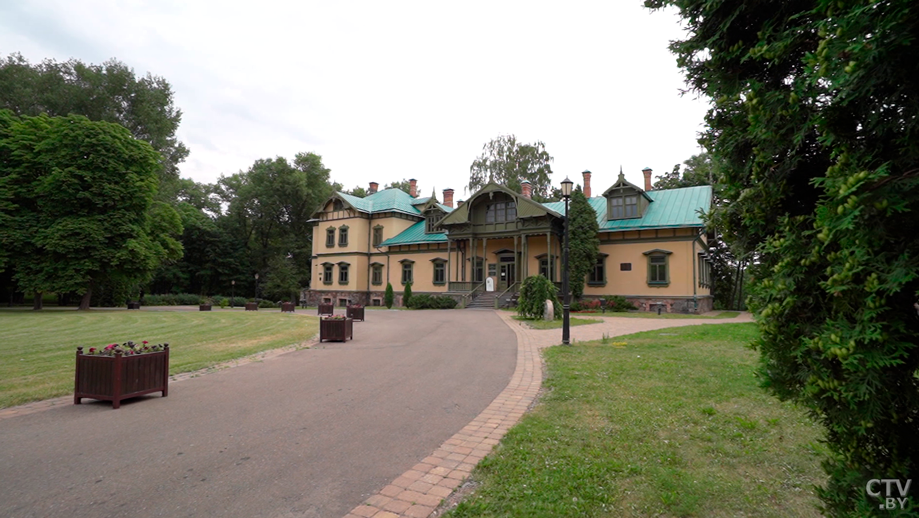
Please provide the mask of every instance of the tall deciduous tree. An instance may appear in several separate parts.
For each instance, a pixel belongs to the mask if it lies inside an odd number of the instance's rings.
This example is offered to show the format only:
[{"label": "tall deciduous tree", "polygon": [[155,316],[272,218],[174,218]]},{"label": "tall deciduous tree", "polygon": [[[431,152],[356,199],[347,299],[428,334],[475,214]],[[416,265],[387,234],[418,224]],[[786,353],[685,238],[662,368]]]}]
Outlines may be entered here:
[{"label": "tall deciduous tree", "polygon": [[527,180],[531,183],[533,200],[547,202],[551,194],[551,163],[553,159],[546,150],[543,142],[539,141],[532,144],[519,143],[514,135],[501,135],[485,144],[481,155],[474,160],[470,167],[470,178],[466,189],[473,193],[491,181],[501,184],[519,193],[521,181]]},{"label": "tall deciduous tree", "polygon": [[599,226],[596,213],[589,203],[579,185],[572,193],[569,208],[569,266],[570,276],[569,280],[571,293],[575,299],[579,299],[583,294],[587,277],[596,265],[599,252]]},{"label": "tall deciduous tree", "polygon": [[162,261],[181,257],[181,246],[173,237],[182,231],[178,215],[169,205],[154,201],[161,158],[147,143],[136,139],[124,128],[116,124],[91,121],[81,116],[55,117],[23,117],[9,125],[0,143],[0,152],[8,158],[0,164],[0,174],[12,207],[5,216],[10,225],[4,238],[12,252],[16,280],[21,290],[40,293],[44,291],[73,292],[84,294],[81,309],[88,309],[93,285],[101,281],[143,283]]},{"label": "tall deciduous tree", "polygon": [[825,428],[832,455],[823,463],[831,479],[819,494],[831,516],[868,516],[888,513],[864,489],[871,478],[916,479],[919,471],[919,378],[919,322],[915,305],[919,296],[919,122],[919,60],[915,60],[919,13],[913,0],[772,2],[688,0],[647,0],[648,7],[677,6],[688,29],[688,39],[671,44],[692,88],[712,99],[704,142],[720,166],[725,202],[712,215],[725,234],[744,250],[757,252],[751,305],[760,320],[761,337],[755,344],[762,356],[762,372],[767,385],[779,397],[803,403]]},{"label": "tall deciduous tree", "polygon": [[137,78],[133,69],[114,59],[99,65],[87,64],[75,59],[62,62],[47,60],[33,65],[19,54],[11,54],[5,59],[0,59],[0,109],[9,109],[17,115],[37,116],[43,114],[54,116],[66,116],[71,113],[85,116],[91,120],[112,122],[124,126],[137,138],[147,142],[160,153],[163,166],[160,170],[161,190],[171,190],[172,184],[179,176],[178,166],[188,155],[188,150],[175,136],[183,114],[174,105],[172,88],[164,78],[150,74]]},{"label": "tall deciduous tree", "polygon": [[250,253],[252,267],[257,271],[267,274],[269,262],[277,256],[290,256],[301,284],[305,286],[309,280],[310,259],[312,251],[312,228],[309,220],[313,212],[340,186],[329,182],[329,169],[323,165],[320,156],[312,153],[301,153],[296,155],[292,163],[283,157],[257,160],[248,171],[221,178],[219,182],[219,194],[228,206],[227,215],[234,231],[246,245]]}]

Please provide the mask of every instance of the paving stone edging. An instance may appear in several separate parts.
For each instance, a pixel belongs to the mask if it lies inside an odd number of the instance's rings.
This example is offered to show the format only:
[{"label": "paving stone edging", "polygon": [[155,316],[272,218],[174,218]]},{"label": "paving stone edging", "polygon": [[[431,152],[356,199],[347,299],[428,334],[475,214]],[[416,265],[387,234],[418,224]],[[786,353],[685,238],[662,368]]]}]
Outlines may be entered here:
[{"label": "paving stone edging", "polygon": [[465,480],[478,462],[487,455],[506,433],[524,414],[536,398],[542,383],[542,361],[539,350],[551,344],[544,340],[535,340],[535,336],[511,319],[511,313],[496,310],[497,314],[517,335],[517,364],[508,385],[479,415],[427,457],[348,513],[344,518],[426,518]]}]

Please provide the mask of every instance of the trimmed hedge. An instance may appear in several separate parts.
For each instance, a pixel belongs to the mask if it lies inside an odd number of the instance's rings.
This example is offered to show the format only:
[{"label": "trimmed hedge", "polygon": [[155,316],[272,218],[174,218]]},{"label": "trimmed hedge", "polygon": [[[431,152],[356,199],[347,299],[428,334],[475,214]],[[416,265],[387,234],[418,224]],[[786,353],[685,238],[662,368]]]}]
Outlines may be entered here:
[{"label": "trimmed hedge", "polygon": [[407,306],[409,309],[452,309],[456,307],[457,301],[450,297],[446,296],[433,296],[425,294],[419,294],[411,297]]},{"label": "trimmed hedge", "polygon": [[[209,298],[213,301],[221,301],[225,299],[228,306],[231,298],[218,295],[211,297],[204,297],[193,294],[183,293],[181,294],[169,294],[155,295],[149,294],[145,295],[141,301],[142,306],[163,306],[186,305],[198,305],[203,298]],[[233,297],[233,304],[237,307],[244,306],[247,301],[245,297]]]}]

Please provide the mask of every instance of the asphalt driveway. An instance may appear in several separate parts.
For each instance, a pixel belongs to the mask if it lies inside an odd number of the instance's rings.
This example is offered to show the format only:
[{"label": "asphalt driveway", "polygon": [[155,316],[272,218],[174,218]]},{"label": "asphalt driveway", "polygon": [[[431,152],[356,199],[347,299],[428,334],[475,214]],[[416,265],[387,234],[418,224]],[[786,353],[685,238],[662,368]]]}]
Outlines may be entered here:
[{"label": "asphalt driveway", "polygon": [[340,517],[422,459],[482,411],[508,383],[516,362],[516,336],[495,313],[482,311],[367,311],[368,322],[355,322],[355,340],[344,343],[330,343],[172,384],[168,398],[150,397],[127,401],[116,411],[107,402],[68,406],[0,420],[0,516],[151,517],[231,516],[238,517]]}]

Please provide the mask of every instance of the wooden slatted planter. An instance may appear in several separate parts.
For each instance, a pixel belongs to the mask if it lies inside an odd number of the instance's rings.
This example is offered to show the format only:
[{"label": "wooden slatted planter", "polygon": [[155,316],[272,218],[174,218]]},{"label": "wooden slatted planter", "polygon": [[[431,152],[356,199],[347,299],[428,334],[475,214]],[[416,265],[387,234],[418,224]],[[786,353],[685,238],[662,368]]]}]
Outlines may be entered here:
[{"label": "wooden slatted planter", "polygon": [[77,348],[76,359],[74,404],[81,404],[83,398],[111,401],[114,409],[118,409],[122,400],[155,392],[162,392],[163,397],[168,397],[168,381],[169,347],[166,343],[164,350],[157,352],[125,356],[118,352],[114,356],[84,355],[82,346]]},{"label": "wooden slatted planter", "polygon": [[323,303],[318,303],[318,315],[332,315],[334,307],[331,303],[327,304]]},{"label": "wooden slatted planter", "polygon": [[257,311],[258,309],[258,304],[256,303],[246,303],[245,306],[245,311]]},{"label": "wooden slatted planter", "polygon": [[200,304],[199,307],[199,311],[212,311],[212,305],[210,304]]},{"label": "wooden slatted planter", "polygon": [[284,312],[289,312],[291,313],[295,312],[295,304],[291,302],[282,302],[281,307],[281,311]]},{"label": "wooden slatted planter", "polygon": [[140,302],[138,301],[131,301],[127,302],[127,309],[130,310],[139,310],[140,308]]},{"label": "wooden slatted planter", "polygon": [[348,339],[353,339],[353,321],[351,318],[339,319],[332,319],[322,318],[320,321],[320,342],[325,341],[340,341],[344,342]]},{"label": "wooden slatted planter", "polygon": [[364,306],[357,305],[353,306],[347,306],[347,317],[355,320],[359,320],[363,322],[365,318],[364,315],[365,310]]}]

